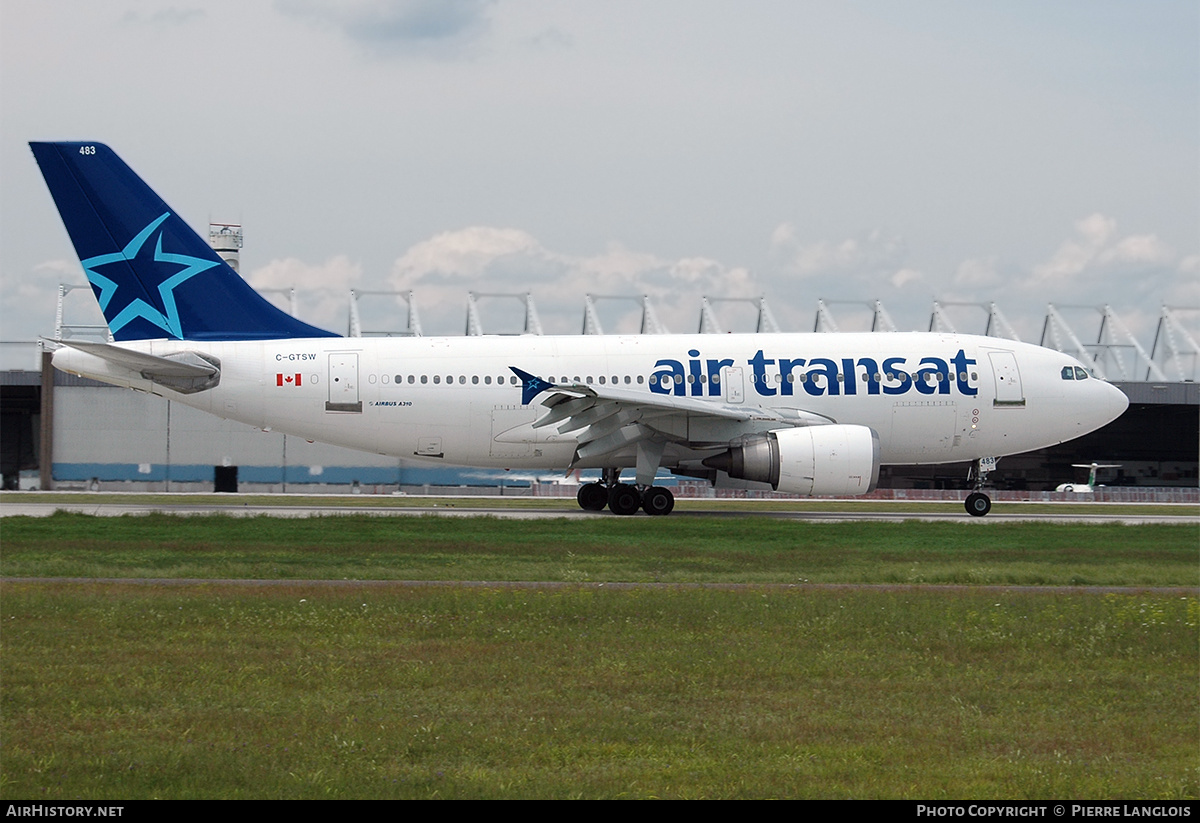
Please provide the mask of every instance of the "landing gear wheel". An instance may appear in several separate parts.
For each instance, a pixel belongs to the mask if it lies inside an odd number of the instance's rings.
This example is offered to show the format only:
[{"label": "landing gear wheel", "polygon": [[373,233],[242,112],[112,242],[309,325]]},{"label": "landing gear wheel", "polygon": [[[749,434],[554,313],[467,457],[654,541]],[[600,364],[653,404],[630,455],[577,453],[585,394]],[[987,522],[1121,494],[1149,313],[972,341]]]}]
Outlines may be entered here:
[{"label": "landing gear wheel", "polygon": [[966,511],[972,516],[977,517],[981,517],[986,515],[990,512],[991,506],[991,500],[987,495],[979,492],[975,492],[968,495],[965,502]]},{"label": "landing gear wheel", "polygon": [[636,513],[641,507],[642,500],[641,495],[635,486],[624,484],[616,484],[608,490],[608,506],[611,512],[618,515],[631,515]]},{"label": "landing gear wheel", "polygon": [[602,483],[589,483],[580,487],[577,493],[577,501],[581,508],[587,511],[602,511],[608,504],[608,491]]},{"label": "landing gear wheel", "polygon": [[642,508],[647,514],[657,516],[667,515],[673,510],[674,502],[673,494],[668,489],[661,487],[650,487],[643,492],[642,499]]}]

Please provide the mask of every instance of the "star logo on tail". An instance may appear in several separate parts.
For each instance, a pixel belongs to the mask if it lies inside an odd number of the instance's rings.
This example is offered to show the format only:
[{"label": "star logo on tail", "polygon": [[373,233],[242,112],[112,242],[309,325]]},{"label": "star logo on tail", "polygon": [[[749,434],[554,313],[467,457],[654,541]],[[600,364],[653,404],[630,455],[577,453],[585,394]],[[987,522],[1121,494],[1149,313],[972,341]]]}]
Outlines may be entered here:
[{"label": "star logo on tail", "polygon": [[[192,277],[218,265],[218,262],[188,255],[174,254],[163,251],[161,226],[172,214],[167,212],[151,222],[119,252],[95,256],[82,261],[86,276],[98,291],[99,304],[114,335],[127,324],[139,317],[162,329],[170,336],[182,339],[183,333],[173,291]],[[161,265],[180,266],[178,270],[156,284],[143,282],[137,274],[139,268],[156,268]],[[118,281],[100,273],[97,268],[116,264],[121,275]],[[152,298],[157,294],[159,306],[154,306],[137,293]],[[157,232],[155,241],[151,247],[147,242]],[[125,299],[125,306],[120,306],[120,299]]]}]

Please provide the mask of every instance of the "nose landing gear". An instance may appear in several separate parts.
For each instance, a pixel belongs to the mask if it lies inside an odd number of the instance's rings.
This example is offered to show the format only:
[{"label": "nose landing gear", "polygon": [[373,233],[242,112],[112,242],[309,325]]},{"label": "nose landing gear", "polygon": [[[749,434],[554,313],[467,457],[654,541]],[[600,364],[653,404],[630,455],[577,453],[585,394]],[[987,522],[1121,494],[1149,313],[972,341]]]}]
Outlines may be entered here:
[{"label": "nose landing gear", "polygon": [[992,504],[989,496],[981,491],[983,487],[989,472],[995,470],[997,458],[993,457],[985,457],[978,460],[974,470],[975,478],[974,491],[968,495],[965,501],[965,509],[972,517],[981,517],[986,515],[990,512]]},{"label": "nose landing gear", "polygon": [[988,495],[980,492],[973,492],[967,496],[965,503],[966,511],[971,515],[977,517],[982,517],[989,513],[991,508],[991,501]]}]

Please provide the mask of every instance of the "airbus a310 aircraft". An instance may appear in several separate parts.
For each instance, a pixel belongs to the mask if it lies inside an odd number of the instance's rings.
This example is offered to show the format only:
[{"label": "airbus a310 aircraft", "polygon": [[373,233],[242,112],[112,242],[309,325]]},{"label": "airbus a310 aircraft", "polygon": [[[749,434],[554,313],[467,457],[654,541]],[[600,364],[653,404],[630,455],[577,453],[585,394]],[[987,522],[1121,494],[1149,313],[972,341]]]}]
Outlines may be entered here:
[{"label": "airbus a310 aircraft", "polygon": [[[577,501],[586,510],[666,515],[675,505],[671,490],[653,484],[659,469],[725,486],[749,486],[805,495],[857,495],[874,490],[881,465],[976,461],[976,490],[965,500],[968,513],[981,517],[992,507],[982,482],[1000,456],[1042,448],[1091,432],[1118,417],[1128,407],[1126,396],[1064,353],[989,337],[931,333],[345,338],[306,324],[274,307],[254,291],[107,146],[93,141],[30,144],[112,334],[113,343],[61,340],[52,362],[60,370],[158,395],[253,426],[379,454],[460,466],[542,470],[601,469],[602,481],[581,485]],[[623,470],[634,470],[633,484],[619,482]]]}]

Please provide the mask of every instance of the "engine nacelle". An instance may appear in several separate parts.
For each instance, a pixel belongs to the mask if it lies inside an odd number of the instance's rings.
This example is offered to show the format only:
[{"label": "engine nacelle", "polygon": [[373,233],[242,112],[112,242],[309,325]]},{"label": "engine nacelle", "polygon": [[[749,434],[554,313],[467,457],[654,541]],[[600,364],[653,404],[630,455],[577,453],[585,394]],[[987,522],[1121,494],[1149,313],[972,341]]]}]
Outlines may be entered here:
[{"label": "engine nacelle", "polygon": [[781,429],[750,436],[731,444],[730,451],[704,460],[704,465],[725,472],[734,478],[769,483],[776,491],[808,495],[853,495],[869,493],[877,487],[880,463],[879,437],[870,427],[855,425],[828,425]]}]

